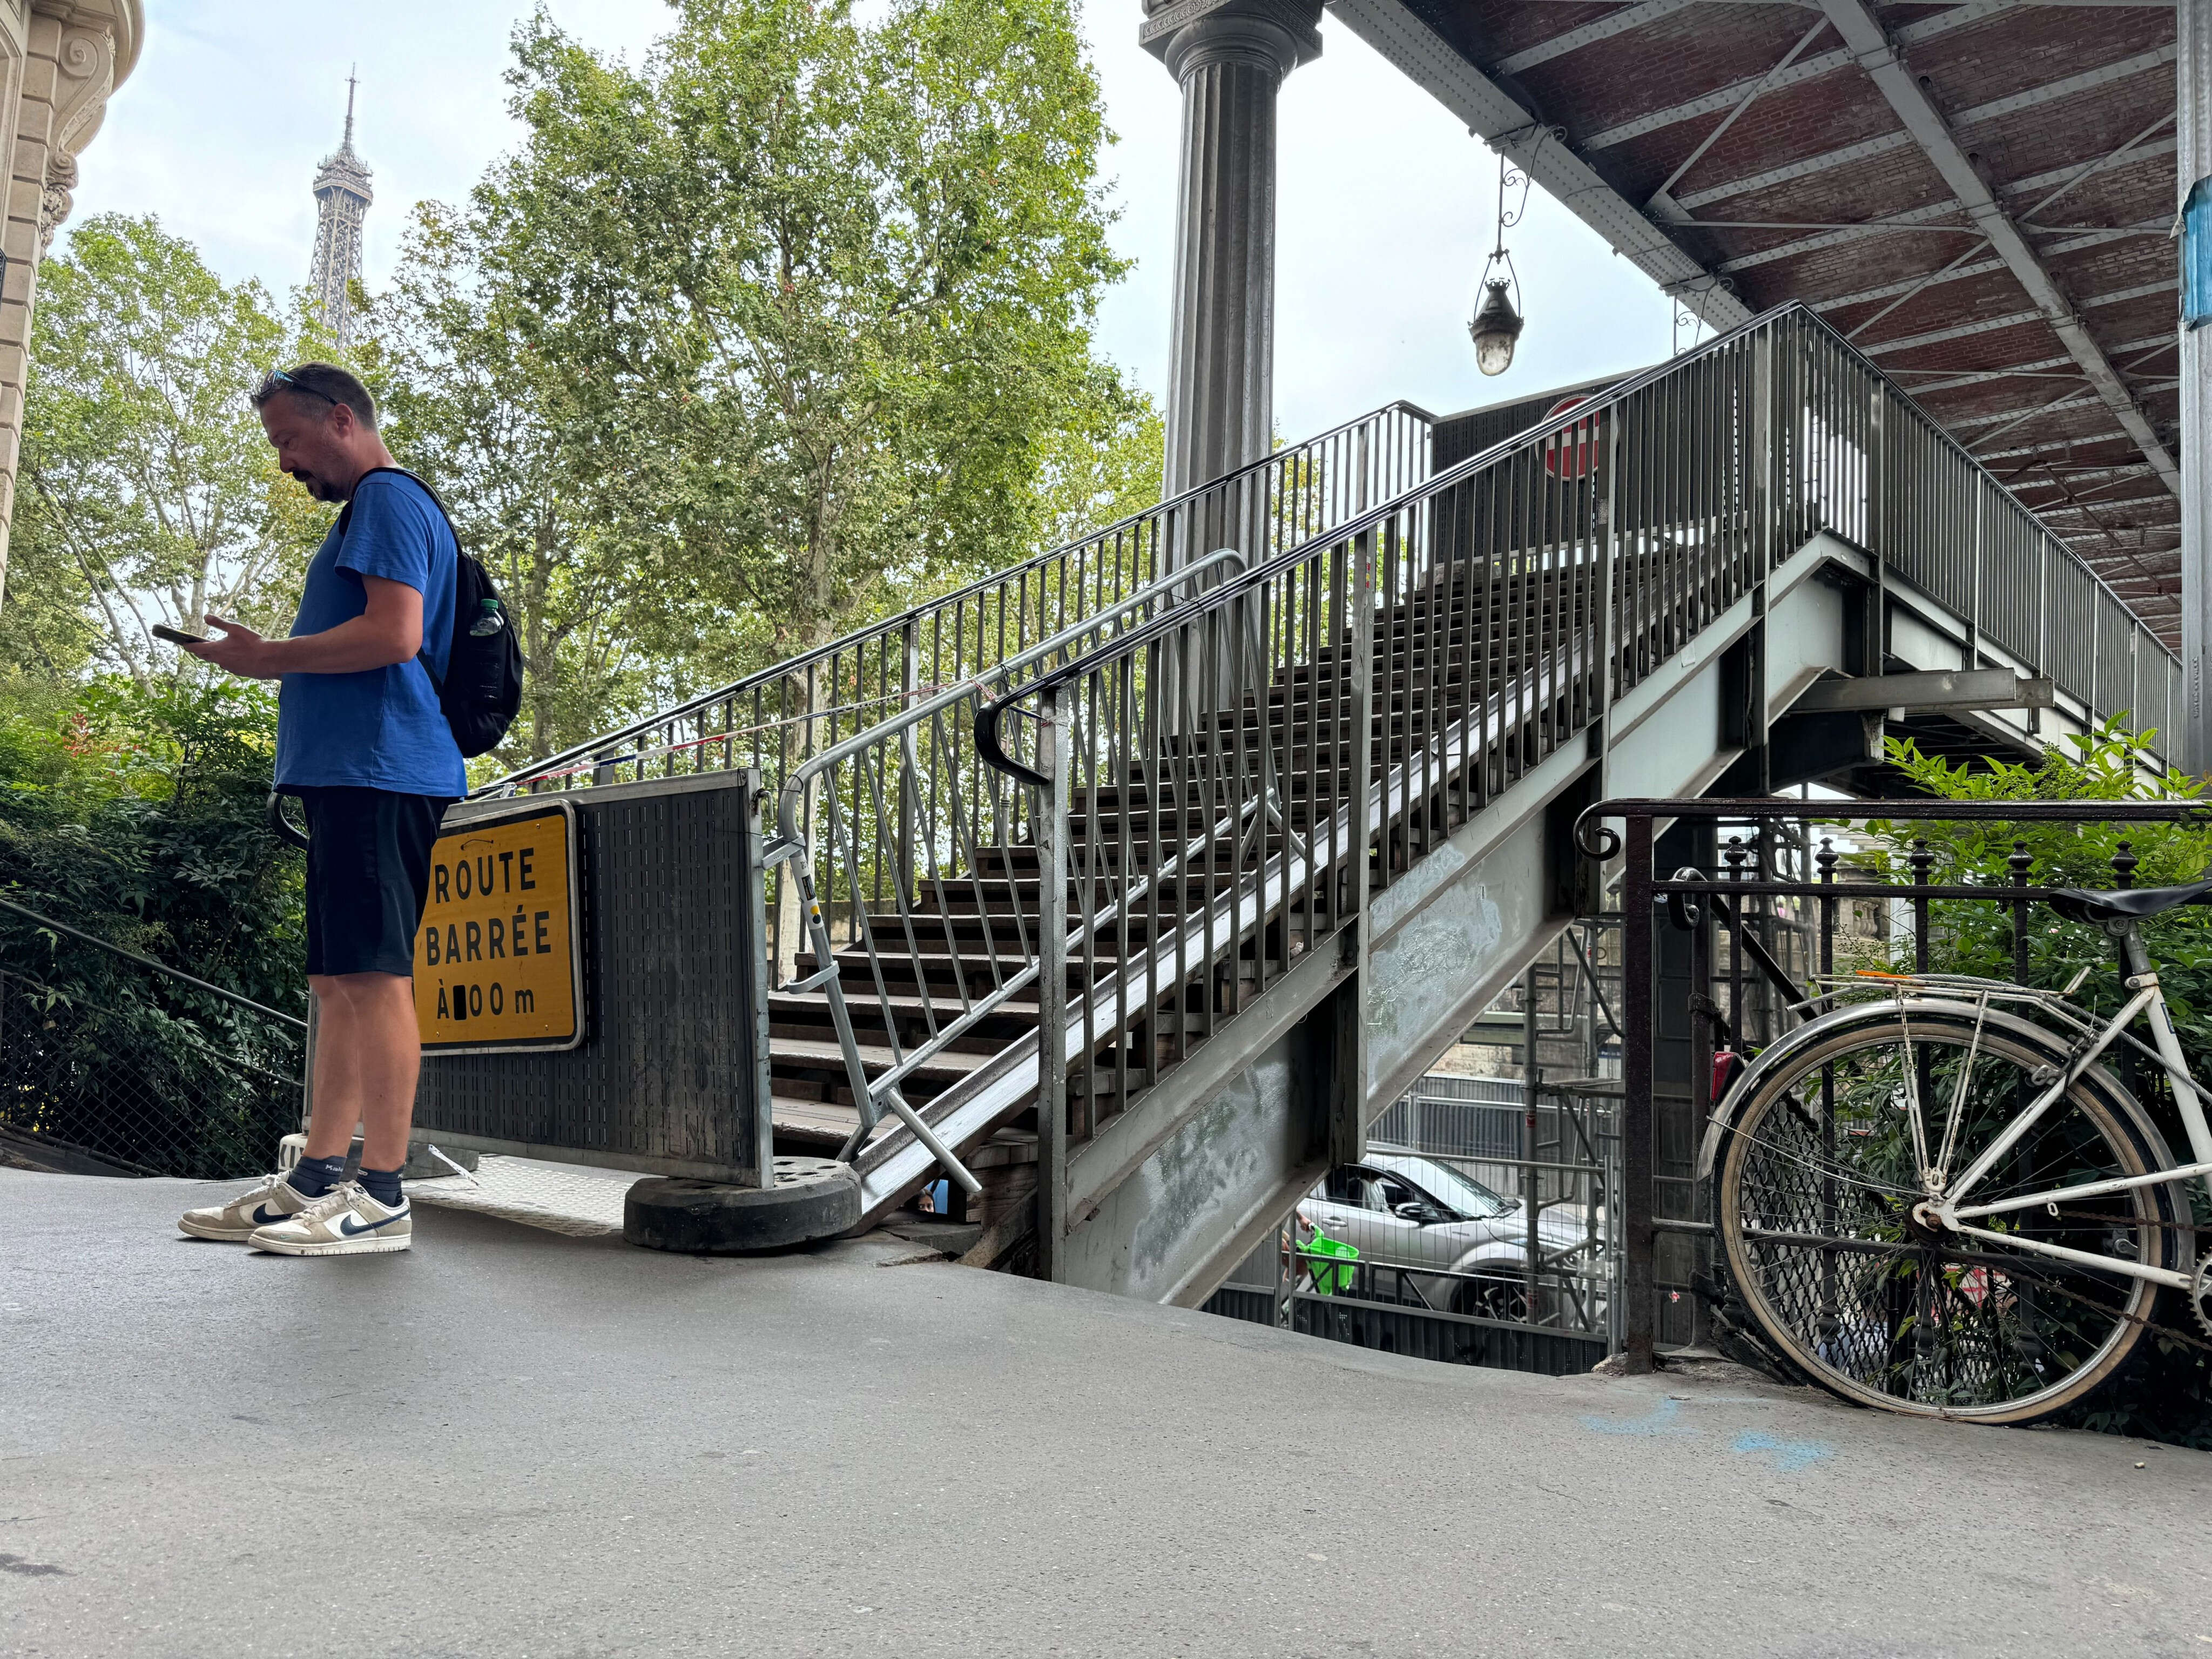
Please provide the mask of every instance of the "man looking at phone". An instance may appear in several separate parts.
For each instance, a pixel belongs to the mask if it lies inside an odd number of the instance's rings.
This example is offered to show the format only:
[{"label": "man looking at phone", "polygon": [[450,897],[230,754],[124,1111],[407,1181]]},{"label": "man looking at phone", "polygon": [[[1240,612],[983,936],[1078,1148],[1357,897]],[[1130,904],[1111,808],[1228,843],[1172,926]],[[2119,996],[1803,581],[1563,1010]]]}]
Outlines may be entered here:
[{"label": "man looking at phone", "polygon": [[[437,829],[447,805],[467,791],[465,764],[437,696],[452,639],[458,550],[443,511],[422,485],[392,467],[367,388],[343,368],[312,362],[269,374],[252,397],[281,467],[319,501],[347,503],[309,565],[291,636],[277,641],[210,614],[206,619],[221,636],[185,646],[193,655],[242,678],[282,680],[275,787],[302,799],[309,831],[306,897],[308,981],[319,1012],[309,1141],[296,1169],[226,1204],[191,1212],[179,1223],[185,1232],[295,1256],[379,1253],[410,1248],[412,1220],[401,1186],[421,1054],[412,986],[413,951]],[[341,1180],[356,1121],[365,1130],[358,1181]]]}]

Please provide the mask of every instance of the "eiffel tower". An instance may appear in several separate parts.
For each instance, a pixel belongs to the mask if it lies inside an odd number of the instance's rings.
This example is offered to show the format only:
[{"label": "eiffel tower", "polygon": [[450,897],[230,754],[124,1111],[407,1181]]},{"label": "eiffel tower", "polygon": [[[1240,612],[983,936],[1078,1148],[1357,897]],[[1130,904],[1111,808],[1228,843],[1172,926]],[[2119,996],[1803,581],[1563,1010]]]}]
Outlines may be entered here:
[{"label": "eiffel tower", "polygon": [[353,148],[356,76],[349,73],[348,106],[343,141],[338,149],[322,161],[312,188],[318,204],[318,226],[311,276],[312,303],[338,347],[346,348],[351,344],[350,285],[362,276],[362,226],[373,198],[370,173]]}]

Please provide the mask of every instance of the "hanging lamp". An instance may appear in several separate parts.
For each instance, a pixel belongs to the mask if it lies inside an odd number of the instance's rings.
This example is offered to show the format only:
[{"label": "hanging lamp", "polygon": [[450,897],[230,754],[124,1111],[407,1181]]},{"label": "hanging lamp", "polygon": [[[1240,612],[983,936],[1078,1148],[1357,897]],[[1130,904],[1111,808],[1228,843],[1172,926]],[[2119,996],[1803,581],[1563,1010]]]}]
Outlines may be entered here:
[{"label": "hanging lamp", "polygon": [[[1526,210],[1530,180],[1525,171],[1511,165],[1502,149],[1499,153],[1496,244],[1486,261],[1480,281],[1481,300],[1468,325],[1479,371],[1487,378],[1502,374],[1510,368],[1526,320],[1516,301],[1519,297],[1517,273],[1505,243],[1505,231],[1519,223]],[[1516,186],[1521,191],[1519,202],[1510,213],[1507,207],[1508,194]]]}]

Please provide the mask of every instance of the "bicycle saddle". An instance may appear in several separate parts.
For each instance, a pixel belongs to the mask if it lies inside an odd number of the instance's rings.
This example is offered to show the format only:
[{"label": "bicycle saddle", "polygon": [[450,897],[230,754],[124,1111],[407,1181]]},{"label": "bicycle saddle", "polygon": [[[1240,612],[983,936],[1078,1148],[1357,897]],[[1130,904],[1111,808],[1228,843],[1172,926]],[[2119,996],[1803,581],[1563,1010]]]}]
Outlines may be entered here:
[{"label": "bicycle saddle", "polygon": [[2049,902],[2060,914],[2077,921],[2094,923],[2148,918],[2187,904],[2207,902],[2212,892],[2212,875],[2191,883],[2166,887],[2103,890],[2075,889],[2054,890]]}]

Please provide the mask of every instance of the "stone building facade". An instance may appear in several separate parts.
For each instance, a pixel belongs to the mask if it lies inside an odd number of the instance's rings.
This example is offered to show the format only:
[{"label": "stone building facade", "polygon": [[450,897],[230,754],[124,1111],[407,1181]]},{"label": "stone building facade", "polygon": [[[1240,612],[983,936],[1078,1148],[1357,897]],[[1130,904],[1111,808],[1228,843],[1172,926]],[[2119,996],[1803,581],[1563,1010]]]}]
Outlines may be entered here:
[{"label": "stone building facade", "polygon": [[4,593],[8,526],[12,516],[21,428],[27,348],[39,264],[71,208],[79,157],[101,125],[108,98],[136,64],[144,33],[143,0],[0,0],[0,133],[9,138],[7,213],[0,240],[0,593]]}]

